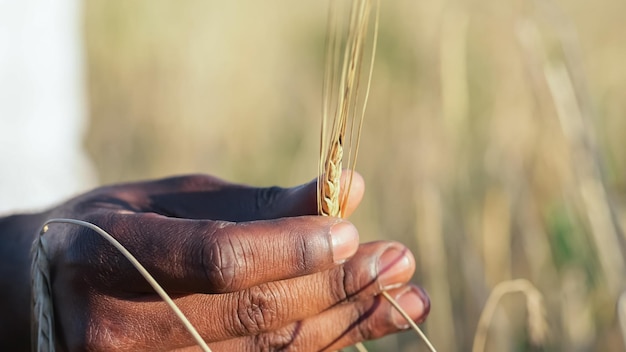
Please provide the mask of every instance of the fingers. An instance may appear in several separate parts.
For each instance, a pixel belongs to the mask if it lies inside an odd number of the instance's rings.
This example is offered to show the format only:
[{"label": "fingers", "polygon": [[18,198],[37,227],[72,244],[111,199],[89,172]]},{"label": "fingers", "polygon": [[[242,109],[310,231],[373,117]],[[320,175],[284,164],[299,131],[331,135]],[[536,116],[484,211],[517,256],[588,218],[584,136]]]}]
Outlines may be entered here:
[{"label": "fingers", "polygon": [[[408,329],[409,325],[390,304],[386,299],[379,295],[365,298],[361,300],[338,305],[322,313],[300,321],[292,322],[278,329],[254,335],[249,335],[215,342],[207,341],[213,351],[332,351],[364,341],[378,338]],[[107,329],[89,329],[86,338],[73,345],[75,350],[115,351],[136,351],[161,350],[198,351],[187,332],[177,327],[171,328],[172,319],[166,322],[156,309],[151,316],[142,315],[130,320],[119,314],[115,315],[107,321]],[[430,301],[426,293],[419,287],[412,285],[405,285],[388,292],[417,324],[426,319],[430,310]],[[105,310],[94,313],[95,320],[110,316],[110,312]],[[213,313],[212,317],[218,325],[222,320],[221,316]],[[146,326],[146,316],[152,324],[148,330],[140,330]]]},{"label": "fingers", "polygon": [[212,340],[221,340],[238,336],[255,335],[280,328],[287,323],[308,318],[339,304],[379,294],[382,290],[403,285],[411,278],[415,268],[415,263],[411,254],[401,244],[385,242],[376,242],[363,245],[353,259],[343,265],[321,273],[257,286],[247,290],[219,296],[201,296],[195,299],[201,299],[204,304],[197,304],[196,300],[181,301],[181,306],[221,307],[220,316],[219,335],[210,336],[216,322],[206,319],[209,311],[197,310],[191,313],[190,319],[196,322],[196,326]]},{"label": "fingers", "polygon": [[[217,295],[186,295],[176,299],[177,304],[207,341],[219,341],[248,336],[264,335],[297,321],[304,321],[330,309],[363,301],[376,303],[370,299],[382,291],[402,287],[411,277],[415,268],[415,261],[406,248],[397,243],[377,242],[362,245],[358,253],[347,263],[324,272],[297,278],[259,285],[243,291]],[[191,343],[190,337],[165,304],[149,295],[144,299],[106,301],[93,315],[95,320],[114,321],[116,325],[131,327],[127,334],[134,336],[135,342],[142,346],[149,346],[157,341],[167,341],[172,348]],[[348,314],[349,310],[337,315],[347,314],[342,321],[336,316],[324,316],[330,321],[337,320],[337,326],[327,323],[321,327],[329,328],[327,333],[338,334],[336,343],[345,343],[359,337],[346,327],[373,313],[367,311],[368,304],[360,303],[356,313]],[[389,327],[378,327],[379,323],[376,319],[369,322],[373,330],[368,334],[373,337],[388,331]],[[312,330],[317,323],[308,323]],[[129,316],[119,313],[133,311]],[[306,335],[308,339],[314,339],[315,335]],[[324,340],[330,345],[333,340]]]},{"label": "fingers", "polygon": [[[187,176],[171,178],[139,184],[131,184],[120,186],[117,192],[119,197],[125,200],[130,204],[142,203],[144,209],[149,207],[163,215],[182,218],[223,220],[237,222],[317,214],[317,179],[306,184],[291,188],[270,187],[260,188],[233,184],[210,176],[200,175]],[[342,198],[350,183],[350,188],[344,214],[349,215],[354,211],[363,197],[364,185],[362,177],[357,173],[347,171],[342,174],[342,184],[346,185],[342,190]],[[148,200],[138,201],[134,193],[140,185]],[[352,182],[349,181],[352,174]]]},{"label": "fingers", "polygon": [[[359,244],[358,232],[352,224],[339,219],[317,216],[288,218],[242,223],[174,219],[154,214],[117,214],[108,218],[102,227],[114,234],[120,241],[168,291],[184,293],[213,293],[234,292],[264,283],[307,275],[325,270],[348,259],[357,251]],[[131,292],[153,292],[128,261],[124,259],[108,244],[89,246],[98,253],[81,253],[88,258],[103,258],[104,264],[100,263],[98,267],[107,272],[94,277],[93,285],[99,286],[120,287]],[[101,240],[94,234],[82,234],[84,241]],[[103,275],[109,276],[103,281]]]},{"label": "fingers", "polygon": [[[375,296],[366,299],[337,306],[317,316],[290,324],[278,330],[258,335],[235,339],[211,345],[214,351],[253,351],[264,350],[309,351],[334,351],[363,341],[375,339],[407,329],[409,325],[383,296]],[[415,322],[419,323],[425,319],[430,309],[430,300],[424,291],[417,286],[409,285],[388,292],[401,306]]]}]

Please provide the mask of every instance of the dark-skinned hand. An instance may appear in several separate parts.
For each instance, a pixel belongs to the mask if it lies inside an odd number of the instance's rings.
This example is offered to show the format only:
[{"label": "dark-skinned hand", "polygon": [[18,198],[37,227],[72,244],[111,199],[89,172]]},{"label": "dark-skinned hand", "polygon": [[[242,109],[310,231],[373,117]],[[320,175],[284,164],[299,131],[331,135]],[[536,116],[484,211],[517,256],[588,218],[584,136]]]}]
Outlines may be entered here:
[{"label": "dark-skinned hand", "polygon": [[[9,313],[0,315],[0,349],[23,350],[28,349],[29,279],[28,249],[43,221],[50,218],[72,218],[94,223],[109,232],[135,256],[167,291],[214,351],[267,351],[280,350],[303,351],[336,350],[349,345],[404,330],[409,326],[379,293],[386,289],[416,321],[424,320],[429,310],[429,299],[421,288],[408,283],[415,269],[415,261],[408,248],[396,242],[384,241],[360,244],[357,229],[346,220],[317,216],[316,182],[293,188],[257,188],[229,183],[210,176],[195,175],[104,187],[75,198],[45,213],[0,218],[0,310]],[[58,344],[63,351],[148,351],[182,349],[195,350],[193,339],[173,313],[125,258],[93,231],[70,224],[52,224],[46,234],[50,261]],[[359,174],[355,174],[345,214],[350,215],[363,197],[364,183]]]}]

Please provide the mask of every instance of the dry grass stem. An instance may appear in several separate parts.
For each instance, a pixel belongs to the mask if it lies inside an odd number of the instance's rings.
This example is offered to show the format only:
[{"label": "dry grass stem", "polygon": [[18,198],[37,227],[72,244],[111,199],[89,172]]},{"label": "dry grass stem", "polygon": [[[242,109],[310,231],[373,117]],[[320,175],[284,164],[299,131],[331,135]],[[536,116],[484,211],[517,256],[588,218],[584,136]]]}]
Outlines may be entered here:
[{"label": "dry grass stem", "polygon": [[570,144],[570,148],[573,159],[572,167],[576,175],[578,190],[583,203],[595,244],[599,253],[599,258],[607,279],[608,286],[613,294],[617,294],[618,289],[622,284],[625,265],[620,247],[619,238],[611,207],[606,194],[605,186],[601,177],[598,162],[595,158],[595,151],[591,149],[593,145],[581,110],[577,102],[575,88],[568,72],[564,65],[554,64],[545,66],[545,76],[552,95],[563,131]]},{"label": "dry grass stem", "polygon": [[467,29],[470,19],[467,13],[456,5],[452,5],[450,9],[445,12],[442,23],[441,34],[440,56],[441,60],[440,67],[442,111],[444,117],[449,128],[452,129],[462,126],[467,117],[469,106],[469,93],[467,77],[467,67],[466,63],[467,53]]},{"label": "dry grass stem", "polygon": [[417,333],[427,346],[430,352],[436,352],[436,349],[426,336],[417,325],[411,318],[402,308],[387,292],[383,291],[382,294],[390,303],[406,320],[410,325],[413,330]]},{"label": "dry grass stem", "polygon": [[617,310],[620,328],[621,335],[624,342],[624,345],[626,345],[626,291],[624,291],[620,296],[618,300]]},{"label": "dry grass stem", "polygon": [[417,257],[419,261],[425,286],[428,287],[429,293],[432,297],[437,297],[437,310],[432,310],[426,323],[432,339],[437,342],[437,346],[444,351],[457,351],[456,340],[448,337],[456,335],[454,310],[452,306],[452,296],[450,282],[444,279],[449,269],[447,259],[446,246],[443,231],[443,208],[440,189],[436,185],[423,183],[415,190],[416,213],[414,222],[417,234]]},{"label": "dry grass stem", "polygon": [[153,288],[155,291],[172,310],[176,316],[183,324],[185,328],[192,336],[198,346],[205,352],[212,352],[208,346],[194,327],[165,291],[152,276],[124,246],[108,233],[99,227],[88,222],[72,219],[50,219],[43,225],[40,234],[33,247],[34,257],[32,269],[34,318],[32,334],[33,338],[33,350],[51,352],[55,351],[54,339],[53,312],[51,290],[51,284],[49,278],[49,269],[46,255],[43,235],[47,232],[49,224],[58,223],[72,224],[88,228],[94,231],[115,247],[122,255],[128,259],[131,263]]},{"label": "dry grass stem", "polygon": [[491,322],[499,302],[506,295],[512,293],[524,293],[526,300],[526,304],[528,315],[527,323],[530,340],[534,345],[540,345],[545,342],[548,332],[547,323],[545,317],[545,310],[543,301],[543,297],[539,291],[526,279],[516,279],[518,280],[507,281],[499,283],[492,291],[488,298],[478,323],[471,352],[481,352],[485,350],[488,332]]},{"label": "dry grass stem", "polygon": [[368,352],[367,348],[361,343],[359,343],[354,346],[358,352]]},{"label": "dry grass stem", "polygon": [[529,65],[533,69],[532,80],[544,80],[536,85],[545,85],[551,98],[561,129],[566,141],[570,159],[570,167],[575,176],[576,189],[574,191],[580,200],[584,214],[587,218],[592,238],[599,254],[599,260],[611,294],[616,297],[623,282],[623,274],[626,268],[621,250],[618,232],[619,224],[615,221],[613,209],[606,192],[606,187],[601,172],[601,164],[597,157],[599,155],[588,110],[583,107],[587,93],[582,89],[586,86],[582,83],[576,84],[572,71],[574,67],[580,76],[581,72],[574,41],[576,37],[558,17],[558,11],[551,11],[552,18],[558,18],[552,22],[558,24],[559,46],[563,48],[564,60],[549,59],[540,32],[532,20],[524,21],[517,32]]}]

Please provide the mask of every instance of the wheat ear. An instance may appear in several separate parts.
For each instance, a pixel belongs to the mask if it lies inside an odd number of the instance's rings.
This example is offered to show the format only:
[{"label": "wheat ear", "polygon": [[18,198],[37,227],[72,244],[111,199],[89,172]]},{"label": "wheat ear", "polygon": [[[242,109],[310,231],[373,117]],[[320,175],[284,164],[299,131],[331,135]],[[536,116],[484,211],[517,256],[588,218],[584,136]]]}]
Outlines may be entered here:
[{"label": "wheat ear", "polygon": [[[326,70],[324,78],[323,93],[322,129],[320,147],[320,174],[318,182],[318,211],[320,215],[342,217],[352,182],[352,172],[346,185],[341,184],[341,175],[344,162],[344,149],[348,140],[352,148],[348,149],[347,164],[352,171],[356,162],[362,126],[370,90],[378,33],[380,0],[376,0],[375,10],[374,35],[365,91],[361,105],[359,105],[361,72],[364,56],[365,41],[369,26],[369,17],[373,4],[368,0],[354,0],[350,11],[347,38],[343,52],[343,60],[337,89],[336,90],[335,73],[339,65],[339,50],[341,43],[337,23],[337,12],[333,12],[333,7],[330,8],[326,60]],[[437,351],[411,318],[387,292],[382,292],[383,296],[407,321],[427,345],[430,351]],[[360,342],[356,346],[359,351],[367,351]],[[340,192],[342,185],[346,189],[341,200]],[[332,116],[332,126],[327,122]],[[332,97],[336,93],[336,102]]]}]

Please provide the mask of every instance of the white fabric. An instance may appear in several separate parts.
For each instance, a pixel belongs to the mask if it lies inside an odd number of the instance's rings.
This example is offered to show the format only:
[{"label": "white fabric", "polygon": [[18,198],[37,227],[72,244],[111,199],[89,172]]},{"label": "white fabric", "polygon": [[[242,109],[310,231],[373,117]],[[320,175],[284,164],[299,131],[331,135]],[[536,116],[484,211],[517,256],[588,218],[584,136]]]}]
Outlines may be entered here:
[{"label": "white fabric", "polygon": [[0,214],[17,211],[34,210],[49,206],[83,190],[93,186],[96,182],[93,171],[82,148],[82,141],[86,117],[83,69],[82,28],[80,1],[76,0],[0,0]]}]

